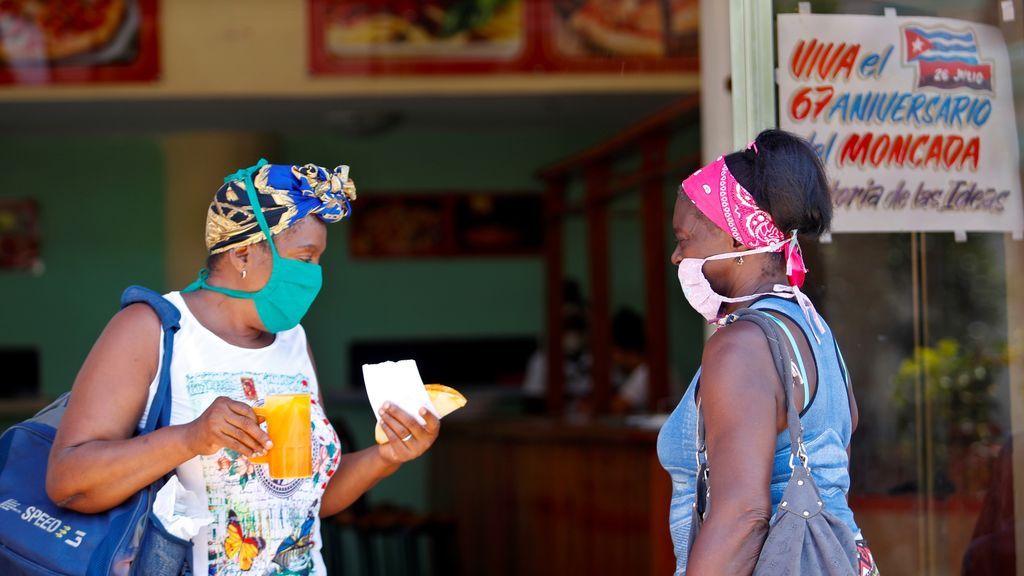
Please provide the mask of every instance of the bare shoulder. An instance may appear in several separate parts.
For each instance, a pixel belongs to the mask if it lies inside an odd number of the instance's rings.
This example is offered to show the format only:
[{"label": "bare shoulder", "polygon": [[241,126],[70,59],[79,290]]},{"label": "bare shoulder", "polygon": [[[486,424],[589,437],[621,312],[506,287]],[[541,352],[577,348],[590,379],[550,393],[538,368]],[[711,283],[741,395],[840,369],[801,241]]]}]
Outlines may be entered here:
[{"label": "bare shoulder", "polygon": [[755,367],[770,366],[771,358],[767,341],[760,327],[749,322],[736,322],[719,329],[706,343],[702,357],[702,370],[705,375],[726,375],[736,372],[743,373]]},{"label": "bare shoulder", "polygon": [[710,411],[728,407],[730,412],[737,412],[731,408],[744,405],[757,405],[762,400],[774,415],[775,390],[779,386],[774,381],[775,373],[766,339],[760,327],[748,322],[736,322],[720,329],[707,341],[702,358],[701,394],[703,403]]},{"label": "bare shoulder", "polygon": [[141,303],[135,303],[124,308],[114,315],[108,325],[107,330],[115,330],[121,332],[130,332],[138,330],[143,330],[148,332],[160,329],[160,321],[155,310],[147,304]]},{"label": "bare shoulder", "polygon": [[161,327],[159,317],[151,307],[141,302],[126,307],[114,315],[99,337],[92,351],[103,353],[115,352],[113,361],[135,359],[152,368],[154,373],[158,362]]},{"label": "bare shoulder", "polygon": [[89,440],[126,438],[131,435],[140,419],[148,398],[149,386],[158,370],[161,327],[157,313],[145,304],[133,304],[123,309],[112,317],[89,353],[74,382],[71,399],[62,422],[58,440],[73,445]]}]

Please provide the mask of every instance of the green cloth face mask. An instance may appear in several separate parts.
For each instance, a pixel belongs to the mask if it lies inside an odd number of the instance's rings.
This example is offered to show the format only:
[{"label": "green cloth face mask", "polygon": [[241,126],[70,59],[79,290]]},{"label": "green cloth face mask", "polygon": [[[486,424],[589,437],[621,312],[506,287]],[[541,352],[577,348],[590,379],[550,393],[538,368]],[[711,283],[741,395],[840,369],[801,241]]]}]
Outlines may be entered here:
[{"label": "green cloth face mask", "polygon": [[254,292],[239,291],[211,285],[207,282],[210,270],[202,269],[197,280],[181,291],[190,292],[204,289],[220,293],[230,297],[253,300],[260,319],[269,333],[277,333],[291,329],[299,324],[318,294],[322,286],[322,268],[316,264],[281,257],[277,251],[268,226],[257,199],[252,175],[268,162],[262,158],[256,165],[239,171],[225,178],[225,182],[244,179],[249,201],[253,208],[254,214],[272,252],[272,270],[270,278],[263,288]]}]

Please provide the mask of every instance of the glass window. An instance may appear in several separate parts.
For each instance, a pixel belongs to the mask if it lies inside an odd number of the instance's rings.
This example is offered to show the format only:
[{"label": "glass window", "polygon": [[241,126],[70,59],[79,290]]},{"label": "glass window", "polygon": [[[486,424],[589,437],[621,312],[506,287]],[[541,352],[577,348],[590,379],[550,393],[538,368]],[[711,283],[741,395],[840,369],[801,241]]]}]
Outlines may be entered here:
[{"label": "glass window", "polygon": [[[1021,401],[1024,372],[1021,368],[1020,344],[1024,321],[1021,289],[1024,243],[1003,234],[970,234],[959,242],[949,233],[877,233],[873,234],[836,234],[830,243],[805,247],[811,269],[808,291],[833,328],[851,371],[861,419],[852,444],[850,502],[883,574],[1014,574],[1024,534],[1014,534],[1015,501],[1024,500],[1013,473],[1024,470],[1024,450],[1011,441],[1024,422]],[[897,14],[954,18],[994,25],[1002,30],[1010,52],[1018,128],[1024,104],[1024,46],[1019,8],[1016,22],[1003,23],[1000,2],[977,0],[921,0],[896,3]],[[880,15],[894,3],[869,0],[831,0],[810,2],[813,13]],[[774,14],[797,12],[797,1],[775,1]]]},{"label": "glass window", "polygon": [[[837,234],[831,242],[805,247],[811,272],[807,289],[835,331],[851,371],[861,419],[852,444],[850,501],[883,574],[1015,574],[1024,534],[1015,534],[1014,524],[1024,497],[1024,473],[1024,449],[1012,441],[1024,421],[1021,342],[1024,331],[1024,243],[1003,234],[972,234],[956,240],[952,234],[925,233],[887,234]],[[894,4],[897,14],[956,18],[997,27],[1004,35],[1011,57],[1011,78],[993,80],[1012,83],[1018,130],[1024,103],[1024,40],[1019,1],[1015,20],[1004,22],[1001,2],[989,0],[914,0]],[[808,3],[814,13],[881,14],[895,3],[871,0],[823,0]],[[773,14],[797,12],[798,1],[774,1]]]}]

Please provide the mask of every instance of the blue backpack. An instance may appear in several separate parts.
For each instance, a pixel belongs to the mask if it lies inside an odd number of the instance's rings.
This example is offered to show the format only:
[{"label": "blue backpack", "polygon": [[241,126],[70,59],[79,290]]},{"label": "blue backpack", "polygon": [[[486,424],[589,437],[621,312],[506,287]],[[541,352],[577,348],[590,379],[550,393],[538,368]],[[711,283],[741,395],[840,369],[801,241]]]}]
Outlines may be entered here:
[{"label": "blue backpack", "polygon": [[[46,467],[57,428],[66,408],[70,393],[66,393],[33,417],[12,427],[0,436],[0,575],[73,575],[96,576],[119,575],[174,576],[187,573],[186,561],[191,555],[191,544],[167,533],[151,511],[156,492],[165,484],[162,479],[143,489],[115,508],[98,514],[84,514],[59,507],[50,500],[45,490]],[[134,303],[146,303],[157,313],[163,329],[163,349],[158,386],[145,426],[137,434],[142,435],[169,424],[171,409],[170,366],[175,332],[179,329],[180,313],[176,307],[154,291],[133,285],[125,290],[121,298],[121,308]]]}]

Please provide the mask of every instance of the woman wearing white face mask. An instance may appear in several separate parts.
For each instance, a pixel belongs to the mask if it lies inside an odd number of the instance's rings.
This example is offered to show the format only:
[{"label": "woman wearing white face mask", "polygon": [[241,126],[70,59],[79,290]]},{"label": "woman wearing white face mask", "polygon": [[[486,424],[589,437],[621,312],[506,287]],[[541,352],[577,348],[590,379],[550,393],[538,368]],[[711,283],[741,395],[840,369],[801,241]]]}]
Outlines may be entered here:
[{"label": "woman wearing white face mask", "polygon": [[[849,442],[859,416],[843,362],[830,330],[800,289],[806,272],[796,235],[815,238],[829,229],[832,202],[821,163],[806,141],[780,130],[763,131],[747,149],[720,158],[684,180],[675,206],[672,223],[677,241],[672,257],[685,298],[707,321],[721,326],[705,345],[701,367],[683,399],[659,433],[658,456],[674,482],[669,524],[677,559],[676,575],[752,574],[791,472],[785,398],[763,331],[751,322],[723,323],[726,316],[746,307],[764,310],[774,317],[792,352],[803,386],[794,386],[793,400],[798,408],[812,473],[826,509],[857,535],[861,575],[878,574],[846,500],[849,483]],[[696,492],[697,463],[695,456],[698,401],[704,414],[708,465],[713,471],[713,513],[706,516],[699,534],[691,544],[689,534]]]}]

